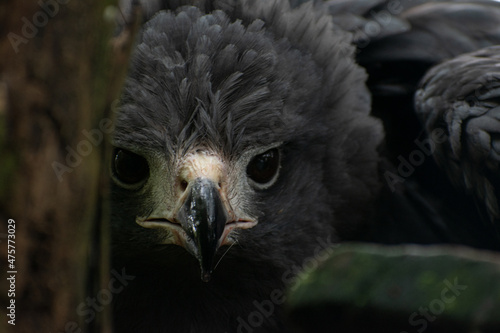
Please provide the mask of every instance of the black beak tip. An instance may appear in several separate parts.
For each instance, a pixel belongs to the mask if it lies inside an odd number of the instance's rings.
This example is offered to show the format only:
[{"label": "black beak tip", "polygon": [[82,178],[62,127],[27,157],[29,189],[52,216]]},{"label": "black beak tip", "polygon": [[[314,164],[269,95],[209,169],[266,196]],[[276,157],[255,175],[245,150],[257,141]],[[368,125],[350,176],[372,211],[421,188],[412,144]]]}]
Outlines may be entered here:
[{"label": "black beak tip", "polygon": [[199,262],[201,271],[201,280],[205,282],[211,281],[210,280],[213,269],[213,265],[220,239],[224,231],[227,220],[227,213],[218,190],[214,182],[208,179],[202,178],[198,178],[191,183],[189,190],[190,192],[178,213],[178,218],[182,227],[185,231],[187,236],[187,250],[196,257]]},{"label": "black beak tip", "polygon": [[213,272],[213,261],[211,260],[203,261],[203,260],[201,257],[199,261],[201,273],[201,280],[204,282],[209,282],[211,278],[211,276]]},{"label": "black beak tip", "polygon": [[201,276],[201,280],[206,283],[208,283],[210,281],[211,277],[211,272],[206,272],[202,271]]}]

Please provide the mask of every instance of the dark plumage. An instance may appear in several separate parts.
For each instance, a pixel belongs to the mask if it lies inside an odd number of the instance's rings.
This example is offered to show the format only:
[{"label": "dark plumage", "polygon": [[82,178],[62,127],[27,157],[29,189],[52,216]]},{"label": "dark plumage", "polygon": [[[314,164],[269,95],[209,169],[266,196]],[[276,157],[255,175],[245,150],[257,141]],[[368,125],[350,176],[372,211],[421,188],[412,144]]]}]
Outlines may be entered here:
[{"label": "dark plumage", "polygon": [[474,194],[479,211],[483,214],[476,222],[480,228],[500,240],[500,212],[498,204],[500,185],[499,179],[500,147],[498,142],[500,131],[500,47],[496,46],[460,56],[436,66],[426,74],[416,95],[416,112],[421,118],[428,133],[439,130],[445,133],[447,140],[436,146],[434,155],[438,164],[445,170],[447,175],[455,186]]},{"label": "dark plumage", "polygon": [[[312,10],[310,4],[292,12],[285,1],[244,4],[240,20],[219,10],[206,15],[194,7],[182,7],[175,12],[161,12],[145,25],[136,49],[124,91],[114,138],[114,145],[143,156],[150,165],[150,177],[139,190],[131,190],[115,185],[113,219],[115,251],[114,266],[125,268],[136,277],[116,301],[117,331],[144,332],[162,331],[183,332],[215,332],[234,331],[238,317],[245,318],[254,310],[253,301],[267,300],[274,289],[284,290],[283,273],[313,254],[321,243],[317,239],[334,241],[343,233],[349,234],[370,213],[371,203],[378,188],[376,147],[382,138],[381,124],[369,115],[369,95],[363,84],[367,76],[353,61],[354,49],[347,34],[333,27],[328,17]],[[255,227],[235,233],[236,244],[225,254],[209,283],[201,282],[198,261],[178,245],[160,245],[162,236],[156,229],[146,229],[135,223],[136,216],[147,216],[158,205],[169,205],[157,191],[172,192],[177,175],[176,164],[181,157],[196,148],[218,153],[229,168],[235,169],[238,159],[249,151],[279,145],[281,153],[281,166],[276,184],[266,190],[248,189],[231,203],[243,207],[247,214],[259,218]],[[282,325],[274,315],[261,326],[263,331],[282,330]],[[229,193],[237,191],[235,183],[226,183]],[[219,250],[218,259],[227,251],[227,245]]]},{"label": "dark plumage", "polygon": [[[382,122],[370,114],[371,96],[365,84],[367,73],[354,60],[370,59],[367,53],[356,53],[355,40],[339,20],[338,10],[330,9],[333,21],[324,8],[310,3],[292,9],[287,1],[199,1],[195,7],[172,1],[150,6],[154,11],[164,8],[144,25],[139,37],[122,97],[113,140],[114,146],[112,212],[113,242],[113,267],[135,277],[114,300],[115,328],[117,332],[236,332],[255,310],[256,304],[271,299],[274,292],[283,292],[300,266],[327,243],[345,240],[365,240],[391,243],[406,242],[467,242],[460,232],[454,232],[442,203],[429,199],[413,178],[392,192],[384,184],[384,172],[394,152],[384,148]],[[287,332],[280,304],[274,304],[272,313],[252,329],[256,332]],[[403,30],[394,29],[379,38],[393,38]],[[391,113],[379,113],[387,128]],[[477,233],[471,244],[480,245],[481,232]],[[372,89],[388,86],[369,81]],[[375,106],[382,105],[376,94]]]}]

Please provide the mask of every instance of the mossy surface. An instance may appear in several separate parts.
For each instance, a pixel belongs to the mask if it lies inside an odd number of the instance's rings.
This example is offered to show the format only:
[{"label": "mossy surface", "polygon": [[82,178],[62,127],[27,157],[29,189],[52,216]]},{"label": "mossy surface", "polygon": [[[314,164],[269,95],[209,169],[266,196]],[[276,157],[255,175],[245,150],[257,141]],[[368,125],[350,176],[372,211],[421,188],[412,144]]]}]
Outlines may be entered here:
[{"label": "mossy surface", "polygon": [[[395,247],[361,244],[348,244],[338,247],[316,270],[305,272],[298,278],[298,282],[288,295],[288,310],[300,321],[301,313],[322,313],[325,318],[314,318],[323,321],[331,327],[349,325],[342,320],[364,322],[367,326],[384,323],[391,328],[409,324],[417,329],[419,323],[425,327],[435,324],[441,327],[459,327],[458,333],[484,329],[500,332],[500,256],[490,253],[461,248],[417,246]],[[330,317],[325,309],[334,312]]]}]

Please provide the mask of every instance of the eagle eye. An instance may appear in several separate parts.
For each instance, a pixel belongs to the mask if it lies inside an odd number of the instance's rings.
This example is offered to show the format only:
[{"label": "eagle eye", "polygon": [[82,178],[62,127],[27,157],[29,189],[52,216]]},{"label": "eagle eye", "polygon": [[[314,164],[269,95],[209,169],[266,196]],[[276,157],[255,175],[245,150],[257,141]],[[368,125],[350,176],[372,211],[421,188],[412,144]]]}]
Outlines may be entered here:
[{"label": "eagle eye", "polygon": [[252,158],[247,167],[247,174],[249,178],[259,185],[265,185],[276,179],[278,172],[280,164],[280,156],[279,151],[276,147],[267,151]]},{"label": "eagle eye", "polygon": [[112,164],[113,168],[113,173],[116,179],[122,183],[126,185],[137,185],[141,184],[148,178],[149,174],[149,167],[147,162],[145,158],[141,156],[124,149],[117,148],[114,152],[113,160]]}]

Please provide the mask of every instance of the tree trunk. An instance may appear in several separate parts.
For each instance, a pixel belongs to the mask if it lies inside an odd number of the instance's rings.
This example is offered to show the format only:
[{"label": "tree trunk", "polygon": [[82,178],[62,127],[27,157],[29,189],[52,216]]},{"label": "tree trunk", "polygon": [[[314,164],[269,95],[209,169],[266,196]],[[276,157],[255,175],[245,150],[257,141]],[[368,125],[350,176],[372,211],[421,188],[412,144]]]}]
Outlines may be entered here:
[{"label": "tree trunk", "polygon": [[[107,140],[113,124],[111,106],[119,91],[127,65],[128,48],[112,49],[110,43],[114,27],[112,1],[93,0],[89,1],[51,0],[29,1],[3,0],[0,4],[0,88],[0,255],[2,276],[14,277],[1,285],[0,296],[2,312],[1,332],[109,332],[109,319],[102,320],[109,309],[109,293],[98,291],[106,289],[109,281],[108,254],[107,161],[106,156],[110,155]],[[15,246],[15,261],[8,254]],[[11,304],[15,304],[15,320],[11,321],[14,317]],[[91,304],[93,298],[98,304]]]}]

